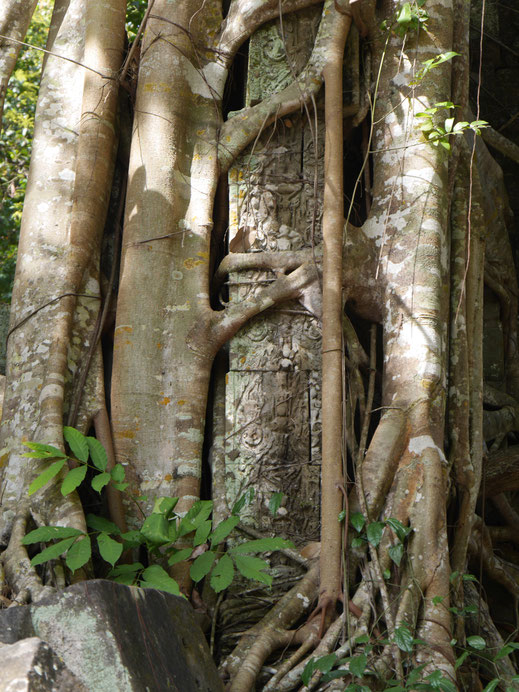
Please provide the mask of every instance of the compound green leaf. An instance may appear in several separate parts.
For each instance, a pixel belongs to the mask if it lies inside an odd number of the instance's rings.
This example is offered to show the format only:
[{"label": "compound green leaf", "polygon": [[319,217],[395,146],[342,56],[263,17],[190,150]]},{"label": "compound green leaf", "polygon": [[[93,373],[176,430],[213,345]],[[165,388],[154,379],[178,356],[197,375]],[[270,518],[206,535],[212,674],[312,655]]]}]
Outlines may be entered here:
[{"label": "compound green leaf", "polygon": [[158,565],[152,565],[143,571],[141,583],[139,584],[144,588],[154,588],[179,596],[181,595],[179,585],[174,579],[170,577],[164,569]]},{"label": "compound green leaf", "polygon": [[87,469],[87,464],[83,464],[69,471],[68,472],[63,481],[61,488],[61,492],[64,497],[74,491],[81,483],[84,479],[86,475]]},{"label": "compound green leaf", "polygon": [[211,574],[210,581],[212,588],[217,594],[227,588],[232,582],[234,575],[234,565],[229,555],[224,554],[213,569]]},{"label": "compound green leaf", "polygon": [[91,554],[91,541],[89,536],[87,536],[78,539],[69,549],[66,556],[66,563],[70,570],[74,572],[76,570],[82,567],[90,560]]},{"label": "compound green leaf", "polygon": [[46,563],[50,560],[59,558],[63,553],[67,551],[77,538],[75,537],[71,537],[50,546],[31,559],[31,565],[35,566]]},{"label": "compound green leaf", "polygon": [[120,535],[121,531],[116,524],[103,517],[91,514],[88,514],[86,517],[87,526],[94,530],[110,534]]},{"label": "compound green leaf", "polygon": [[101,557],[113,567],[120,557],[123,550],[123,545],[117,541],[113,539],[106,533],[100,533],[97,537],[98,546]]},{"label": "compound green leaf", "polygon": [[52,526],[42,526],[26,534],[22,540],[22,544],[28,545],[40,542],[47,542],[51,540],[69,538],[84,535],[83,532],[75,528],[70,527]]},{"label": "compound green leaf", "polygon": [[170,542],[169,533],[169,527],[168,520],[161,514],[152,514],[146,518],[141,528],[141,534],[151,543],[157,545],[162,545]]},{"label": "compound green leaf", "polygon": [[33,453],[26,453],[22,456],[33,458],[52,458],[56,457],[61,458],[66,458],[67,455],[61,450],[51,445],[44,444],[40,443],[30,442],[23,442],[23,444],[33,450]]},{"label": "compound green leaf", "polygon": [[231,515],[231,516],[219,523],[215,529],[210,535],[211,547],[217,546],[217,545],[227,538],[227,537],[237,525],[239,522],[239,517],[235,515]]},{"label": "compound green leaf", "polygon": [[270,587],[272,583],[272,576],[264,571],[269,568],[268,563],[262,559],[246,555],[235,555],[234,558],[236,567],[245,578],[255,580],[265,584]]},{"label": "compound green leaf", "polygon": [[87,462],[89,455],[89,445],[85,436],[78,430],[69,426],[64,426],[63,431],[64,437],[72,452],[76,458],[85,463]]},{"label": "compound green leaf", "polygon": [[190,575],[194,582],[198,582],[208,574],[214,563],[216,555],[213,551],[206,551],[196,558],[190,568]]},{"label": "compound green leaf", "polygon": [[90,454],[91,459],[94,466],[102,472],[106,471],[107,466],[108,462],[107,455],[106,451],[100,441],[93,437],[86,437],[86,440]]},{"label": "compound green leaf", "polygon": [[49,482],[53,478],[59,474],[66,462],[66,458],[62,458],[55,462],[54,462],[41,473],[34,480],[30,485],[28,491],[29,496],[33,494],[38,490]]},{"label": "compound green leaf", "polygon": [[269,552],[286,548],[294,548],[295,546],[291,541],[278,537],[273,537],[271,538],[263,538],[244,542],[232,548],[229,552],[234,555],[239,554],[250,554],[264,552]]},{"label": "compound green leaf", "polygon": [[193,552],[191,548],[187,548],[183,549],[177,550],[168,558],[168,565],[173,565],[188,559]]},{"label": "compound green leaf", "polygon": [[106,486],[110,482],[111,478],[110,473],[103,472],[98,474],[92,478],[91,483],[92,488],[97,492],[101,492],[102,488]]}]

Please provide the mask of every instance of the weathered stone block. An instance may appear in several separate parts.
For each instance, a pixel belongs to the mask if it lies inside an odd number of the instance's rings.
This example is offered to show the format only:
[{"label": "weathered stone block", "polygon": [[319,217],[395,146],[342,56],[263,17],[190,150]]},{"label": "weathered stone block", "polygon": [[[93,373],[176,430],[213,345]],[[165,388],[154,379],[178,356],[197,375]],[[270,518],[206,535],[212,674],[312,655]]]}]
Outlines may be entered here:
[{"label": "weathered stone block", "polygon": [[54,692],[88,692],[87,688],[68,670],[63,662],[55,653],[49,645],[37,637],[31,637],[12,644],[0,645],[0,692],[42,692],[50,690]]},{"label": "weathered stone block", "polygon": [[36,635],[49,644],[89,692],[158,692],[162,690],[177,690],[181,692],[222,692],[223,688],[203,634],[195,621],[191,606],[184,599],[152,589],[130,587],[103,580],[95,580],[76,584],[35,604],[0,611],[0,641],[11,643],[22,637]]}]

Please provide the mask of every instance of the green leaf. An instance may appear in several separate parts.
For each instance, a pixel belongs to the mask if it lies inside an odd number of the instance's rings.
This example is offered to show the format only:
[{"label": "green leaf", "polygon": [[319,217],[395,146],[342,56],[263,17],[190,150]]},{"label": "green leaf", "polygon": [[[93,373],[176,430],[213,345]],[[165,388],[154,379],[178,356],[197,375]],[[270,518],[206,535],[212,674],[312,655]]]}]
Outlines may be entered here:
[{"label": "green leaf", "polygon": [[89,445],[85,436],[78,430],[69,426],[64,426],[63,431],[64,437],[66,441],[76,458],[85,463],[87,462],[89,455]]},{"label": "green leaf", "polygon": [[476,577],[472,574],[470,574],[466,573],[468,574],[463,574],[462,577],[463,581],[467,581],[476,582],[478,581]]},{"label": "green leaf", "polygon": [[239,571],[245,578],[255,580],[270,586],[272,585],[272,576],[269,574],[262,571],[270,568],[267,562],[259,558],[245,555],[236,555],[234,558],[236,566]]},{"label": "green leaf", "polygon": [[381,540],[384,528],[384,523],[379,521],[368,524],[366,532],[369,543],[375,547],[377,547]]},{"label": "green leaf", "polygon": [[392,518],[388,518],[385,523],[392,529],[399,540],[403,542],[407,536],[411,533],[413,529],[409,527],[404,526],[398,519]]},{"label": "green leaf", "polygon": [[389,555],[393,562],[399,567],[404,553],[404,547],[402,543],[397,543],[399,544],[394,545],[389,548]]},{"label": "green leaf", "polygon": [[106,486],[110,482],[111,478],[110,473],[103,472],[98,474],[92,478],[91,483],[92,488],[97,492],[101,492],[102,488]]},{"label": "green leaf", "polygon": [[145,542],[145,538],[140,531],[134,530],[121,534],[123,540],[125,549],[138,547]]},{"label": "green leaf", "polygon": [[130,483],[126,483],[112,482],[112,486],[116,489],[122,492],[123,492],[128,488],[129,484]]},{"label": "green leaf", "polygon": [[214,563],[216,555],[213,551],[206,551],[196,558],[190,568],[190,575],[194,582],[198,582],[208,574]]},{"label": "green leaf", "polygon": [[454,127],[453,131],[456,133],[461,132],[468,128],[469,128],[469,123],[466,121],[458,121],[454,126]]},{"label": "green leaf", "polygon": [[269,552],[287,548],[295,548],[295,545],[291,541],[278,537],[273,537],[271,538],[265,538],[246,541],[230,549],[230,553],[234,555],[239,554],[251,554],[263,552]]},{"label": "green leaf", "polygon": [[111,478],[117,483],[122,483],[125,478],[125,471],[123,466],[119,463],[117,463],[110,472]]},{"label": "green leaf", "polygon": [[449,109],[458,107],[452,102],[450,101],[445,101],[443,102],[439,102],[435,104],[436,107],[441,108],[445,108]]},{"label": "green leaf", "polygon": [[102,532],[110,534],[120,535],[121,531],[116,524],[103,517],[91,514],[86,515],[86,522],[88,527],[96,531]]},{"label": "green leaf", "polygon": [[284,496],[284,492],[276,492],[272,494],[272,495],[269,501],[269,510],[272,516],[276,516],[277,512],[281,505]]},{"label": "green leaf", "polygon": [[316,659],[312,658],[306,663],[304,670],[301,675],[301,679],[304,685],[307,687],[313,674],[317,668],[317,663]]},{"label": "green leaf", "polygon": [[500,682],[500,678],[495,678],[487,684],[483,691],[484,692],[494,692],[498,686]]},{"label": "green leaf", "polygon": [[31,559],[31,565],[35,566],[46,563],[50,560],[59,558],[63,553],[67,551],[77,538],[75,536],[61,541],[48,547]]},{"label": "green leaf", "polygon": [[235,515],[239,514],[244,507],[249,505],[252,501],[254,497],[255,492],[253,487],[251,487],[234,503],[231,514]]},{"label": "green leaf", "polygon": [[404,25],[404,26],[408,25],[411,21],[413,17],[410,4],[411,3],[407,2],[402,5],[396,18],[396,22],[400,25]]},{"label": "green leaf", "polygon": [[489,122],[482,120],[471,121],[470,126],[472,128],[484,128],[489,126]]},{"label": "green leaf", "polygon": [[161,514],[152,514],[146,518],[141,528],[141,533],[149,543],[157,545],[162,545],[170,542],[169,533],[169,527],[168,520]]},{"label": "green leaf", "polygon": [[477,635],[474,635],[467,638],[467,644],[472,648],[477,650],[481,650],[485,649],[487,645],[485,641],[482,637]]},{"label": "green leaf", "polygon": [[100,533],[97,538],[100,555],[104,560],[114,566],[119,559],[123,551],[123,545],[117,541],[113,539],[106,533]]},{"label": "green leaf", "polygon": [[164,569],[158,565],[151,565],[144,570],[142,574],[142,579],[140,583],[141,587],[146,588],[153,588],[161,590],[174,595],[181,595],[178,583],[174,579],[170,577]]},{"label": "green leaf", "polygon": [[438,605],[442,603],[445,597],[437,596],[436,596],[432,598],[432,601],[433,605]]},{"label": "green leaf", "polygon": [[198,546],[205,543],[211,531],[212,524],[211,520],[206,520],[200,524],[196,530],[195,535],[193,541],[193,546]]},{"label": "green leaf", "polygon": [[42,526],[30,532],[23,537],[22,542],[23,545],[28,545],[41,542],[47,542],[54,539],[62,539],[84,535],[83,532],[75,528],[70,527],[52,526]]},{"label": "green leaf", "polygon": [[211,586],[217,594],[227,588],[232,582],[234,575],[234,565],[229,555],[224,554],[213,569],[211,574],[210,581]]},{"label": "green leaf", "polygon": [[213,506],[213,502],[209,500],[203,501],[199,500],[193,504],[182,520],[179,527],[179,536],[183,536],[193,531],[204,521],[208,518],[212,511]]},{"label": "green leaf", "polygon": [[445,119],[444,123],[445,131],[447,132],[451,132],[453,128],[454,122],[454,117],[450,117],[452,118]]},{"label": "green leaf", "polygon": [[364,539],[360,537],[355,537],[357,538],[353,538],[351,544],[352,548],[360,548],[364,546]]},{"label": "green leaf", "polygon": [[23,442],[23,444],[33,450],[34,453],[26,453],[22,456],[33,458],[52,458],[56,457],[61,458],[66,458],[67,456],[63,451],[51,445],[44,444],[32,442]]},{"label": "green leaf", "polygon": [[166,518],[170,518],[170,516],[178,502],[179,498],[177,497],[160,497],[155,500],[153,509],[153,513],[163,514]]},{"label": "green leaf", "polygon": [[360,533],[364,527],[366,520],[363,514],[359,512],[351,513],[350,520],[350,524],[356,531]]},{"label": "green leaf", "polygon": [[102,472],[106,471],[107,466],[108,462],[107,455],[106,451],[100,441],[93,437],[86,437],[86,440],[93,465]]},{"label": "green leaf", "polygon": [[367,662],[367,657],[364,653],[350,658],[349,665],[349,669],[352,674],[357,677],[363,677],[365,673]]},{"label": "green leaf", "polygon": [[124,574],[134,574],[145,567],[139,562],[130,564],[124,564],[118,565],[109,571],[108,576],[113,577],[118,576]]},{"label": "green leaf", "polygon": [[464,651],[456,660],[454,668],[454,670],[456,670],[462,665],[466,658],[470,655],[470,651]]},{"label": "green leaf", "polygon": [[231,516],[219,523],[215,530],[211,533],[210,538],[212,548],[220,543],[227,538],[227,537],[237,525],[239,522],[239,517],[235,515],[231,515]]},{"label": "green leaf", "polygon": [[515,650],[519,649],[519,643],[511,642],[502,647],[496,655],[493,660],[496,661],[501,659],[505,657],[511,653]]},{"label": "green leaf", "polygon": [[82,567],[90,560],[91,554],[91,541],[89,536],[86,536],[77,540],[69,549],[66,556],[66,564],[72,572]]},{"label": "green leaf", "polygon": [[136,573],[129,573],[113,577],[109,577],[116,583],[131,586],[136,585]]},{"label": "green leaf", "polygon": [[405,651],[403,652],[411,653],[413,648],[413,637],[411,632],[409,628],[406,624],[403,624],[396,628],[395,629],[395,642],[400,650]]},{"label": "green leaf", "polygon": [[346,510],[344,509],[338,513],[338,522],[341,523],[346,519]]},{"label": "green leaf", "polygon": [[66,462],[66,457],[53,463],[34,479],[30,485],[28,491],[29,496],[33,494],[38,490],[49,482],[53,478],[59,474]]},{"label": "green leaf", "polygon": [[83,464],[71,470],[66,474],[65,478],[62,483],[61,489],[61,493],[64,497],[69,494],[75,490],[81,483],[84,479],[86,475],[87,471],[87,464]]},{"label": "green leaf", "polygon": [[173,565],[188,559],[192,553],[192,548],[187,548],[183,549],[175,549],[175,552],[169,557],[168,561],[168,565]]}]

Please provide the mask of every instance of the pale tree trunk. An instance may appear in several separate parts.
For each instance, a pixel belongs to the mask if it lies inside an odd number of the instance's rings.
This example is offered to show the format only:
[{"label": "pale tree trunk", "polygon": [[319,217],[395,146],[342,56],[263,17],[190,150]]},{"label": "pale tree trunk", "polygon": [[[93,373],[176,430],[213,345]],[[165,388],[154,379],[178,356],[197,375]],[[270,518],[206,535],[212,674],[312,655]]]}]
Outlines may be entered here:
[{"label": "pale tree trunk", "polygon": [[[45,64],[36,117],[36,127],[13,294],[8,349],[7,383],[2,430],[3,451],[8,459],[2,478],[3,493],[1,525],[2,541],[9,542],[10,531],[20,540],[16,524],[25,525],[30,512],[37,523],[85,527],[81,505],[75,493],[63,499],[56,484],[50,484],[29,503],[27,488],[40,466],[22,456],[25,450],[21,441],[36,440],[62,447],[64,406],[69,406],[74,394],[72,381],[87,350],[100,306],[99,273],[100,240],[107,208],[115,153],[114,131],[117,83],[114,77],[122,59],[125,2],[120,2],[106,21],[103,3],[90,2],[87,10],[83,0],[72,2],[56,2],[48,42],[49,49],[71,60],[49,55]],[[93,360],[92,376],[85,387],[79,426],[85,428],[104,405],[101,355],[98,349]],[[28,561],[25,553],[14,539],[3,557],[6,572],[16,568],[17,560]],[[27,579],[22,575],[8,575],[17,586],[37,596],[38,582],[34,571],[26,567]],[[80,64],[85,58],[92,69],[87,70]],[[104,33],[99,34],[100,25],[104,26]]]},{"label": "pale tree trunk", "polygon": [[5,98],[9,79],[15,66],[21,46],[28,29],[32,15],[37,4],[37,0],[5,0],[0,8],[0,130],[1,126]]}]

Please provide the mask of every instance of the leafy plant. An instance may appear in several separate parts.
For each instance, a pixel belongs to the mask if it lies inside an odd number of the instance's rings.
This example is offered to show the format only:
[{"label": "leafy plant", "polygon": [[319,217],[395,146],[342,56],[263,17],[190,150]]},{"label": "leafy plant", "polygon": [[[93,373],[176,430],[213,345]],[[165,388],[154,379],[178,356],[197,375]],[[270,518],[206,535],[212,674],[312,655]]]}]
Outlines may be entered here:
[{"label": "leafy plant", "polygon": [[488,122],[481,120],[476,120],[471,122],[465,121],[461,121],[455,122],[455,117],[450,115],[441,124],[433,122],[433,116],[441,110],[451,110],[458,107],[451,102],[447,101],[437,103],[421,112],[417,113],[416,117],[424,119],[420,128],[426,140],[435,146],[443,146],[448,152],[451,148],[449,140],[450,136],[461,134],[469,130],[473,131],[476,135],[480,134],[482,128],[488,127]]},{"label": "leafy plant", "polygon": [[415,0],[412,2],[404,2],[396,12],[391,23],[384,21],[381,26],[381,30],[385,31],[389,29],[396,35],[403,37],[409,32],[419,30],[420,26],[425,26],[429,18],[427,11],[423,8],[425,4],[426,0]]},{"label": "leafy plant", "polygon": [[[214,592],[221,592],[231,584],[237,571],[244,577],[271,586],[272,578],[268,571],[269,564],[257,554],[293,547],[291,542],[279,537],[257,539],[241,542],[224,552],[219,548],[239,524],[239,513],[253,498],[253,488],[235,502],[230,516],[215,526],[211,518],[214,503],[209,500],[199,500],[182,516],[174,511],[179,498],[163,497],[156,500],[151,514],[145,518],[140,529],[123,533],[114,523],[103,517],[91,514],[86,517],[89,532],[85,533],[77,529],[59,526],[43,526],[28,533],[23,540],[24,545],[51,543],[31,559],[31,565],[37,566],[64,555],[66,564],[72,572],[82,567],[91,559],[93,539],[102,559],[111,566],[108,577],[119,583],[158,588],[176,595],[180,594],[178,584],[161,565],[155,564],[145,567],[140,561],[129,564],[118,564],[124,551],[141,546],[146,548],[150,556],[170,566],[183,561],[190,561],[190,576],[196,583],[208,576]],[[78,430],[64,426],[64,437],[72,454],[67,454],[54,446],[32,442],[24,442],[30,450],[24,456],[49,462],[47,466],[30,485],[29,494],[35,493],[60,474],[61,492],[65,496],[77,489],[91,470],[90,485],[99,494],[107,484],[124,493],[128,486],[123,465],[117,464],[109,471],[106,451],[96,438],[85,436]],[[281,499],[276,497],[273,502],[274,508]],[[69,468],[69,459],[74,462],[75,468]],[[177,546],[180,539],[182,547]]]},{"label": "leafy plant", "polygon": [[353,548],[362,547],[367,542],[377,548],[380,543],[384,530],[387,527],[392,530],[398,542],[389,547],[389,554],[393,562],[399,567],[404,553],[404,543],[407,537],[412,531],[412,527],[405,527],[398,519],[390,518],[384,521],[378,521],[367,524],[364,516],[360,513],[353,513],[350,517],[350,523],[357,535],[353,538],[351,544]]}]

